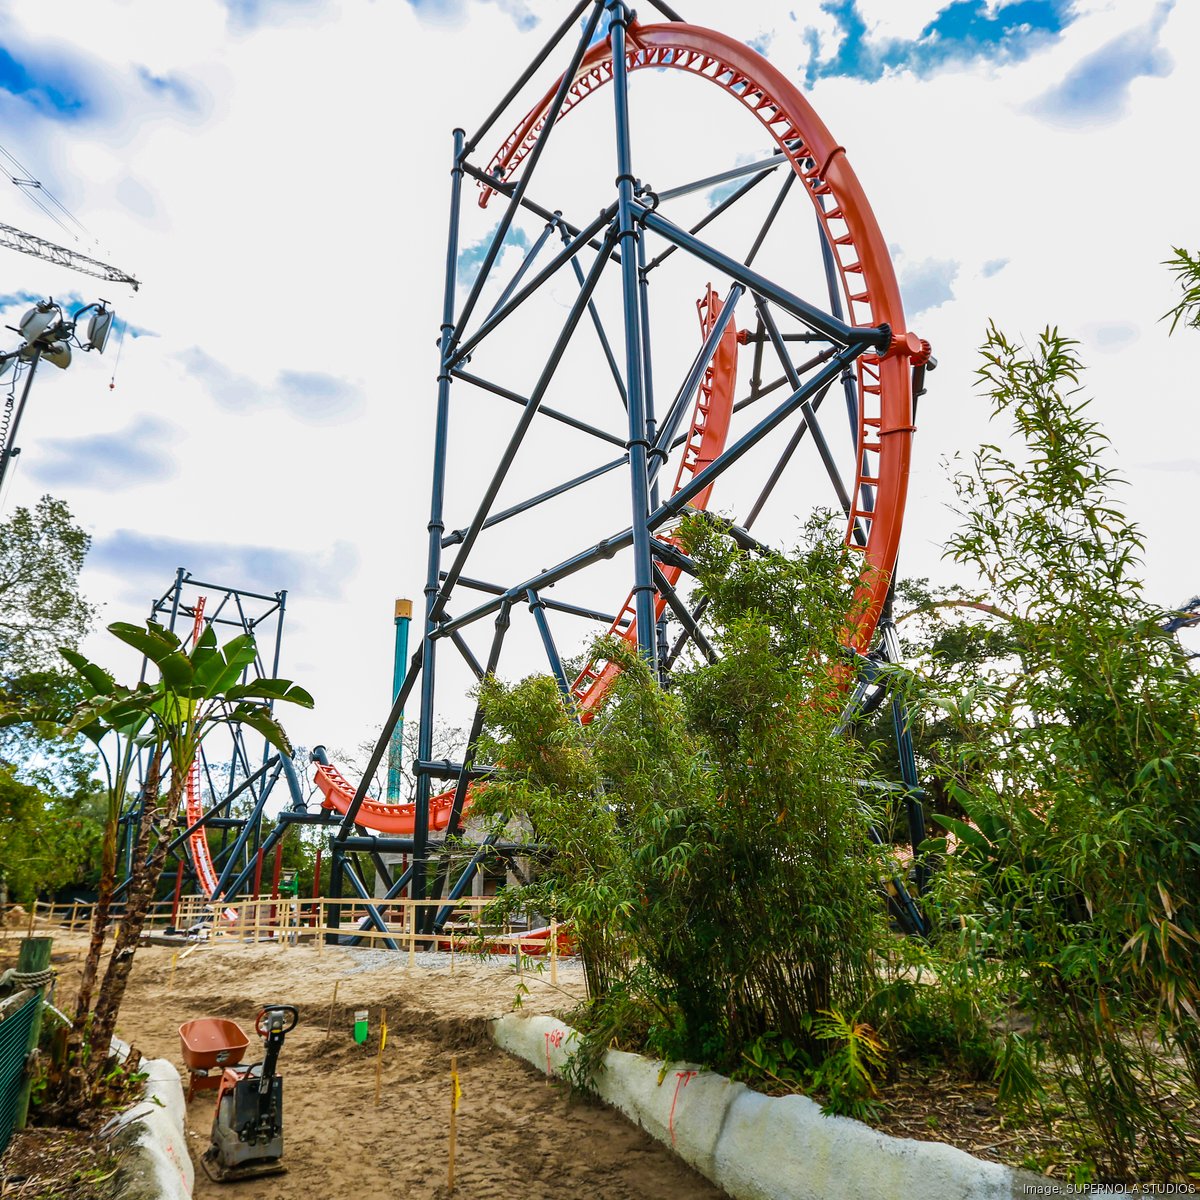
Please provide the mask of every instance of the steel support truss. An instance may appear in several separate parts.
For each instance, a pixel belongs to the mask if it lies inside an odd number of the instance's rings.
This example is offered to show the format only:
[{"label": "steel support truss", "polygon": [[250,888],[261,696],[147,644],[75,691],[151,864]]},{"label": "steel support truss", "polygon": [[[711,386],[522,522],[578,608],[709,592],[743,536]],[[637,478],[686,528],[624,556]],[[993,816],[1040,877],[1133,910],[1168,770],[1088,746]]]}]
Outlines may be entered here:
[{"label": "steel support truss", "polygon": [[[847,542],[863,554],[862,616],[855,619],[847,650],[863,668],[845,717],[884,701],[877,664],[898,651],[886,611],[902,523],[913,422],[913,376],[929,363],[928,346],[908,332],[887,248],[847,156],[791,82],[752,50],[720,34],[685,24],[663,3],[664,25],[639,25],[621,0],[581,0],[472,136],[455,129],[449,156],[449,213],[438,355],[423,625],[402,686],[357,788],[344,796],[333,846],[335,869],[366,900],[363,882],[344,859],[369,843],[369,789],[410,698],[419,706],[420,726],[408,869],[395,880],[384,872],[388,896],[460,898],[490,847],[485,841],[451,887],[445,841],[461,833],[472,780],[488,769],[474,760],[483,717],[476,709],[460,764],[432,763],[432,739],[448,663],[472,676],[505,669],[502,653],[520,619],[543,663],[587,720],[602,695],[610,667],[592,662],[575,679],[563,664],[582,644],[577,623],[589,620],[632,643],[664,681],[680,653],[714,654],[683,586],[690,564],[670,537],[673,524],[685,511],[707,508],[715,487],[729,529],[747,546],[759,545],[749,531],[772,501],[789,503],[781,484],[797,472],[802,444],[813,447],[802,473],[822,481],[829,507],[844,516]],[[639,110],[631,102],[631,77],[646,67],[659,78],[674,72],[717,86],[746,113],[748,135],[718,167],[657,191],[648,182],[656,163],[637,159]],[[612,105],[609,142],[574,143],[575,155],[608,155],[611,187],[583,208],[561,166],[555,176],[565,196],[538,194],[541,166],[569,143],[572,111],[586,100],[594,111],[606,92]],[[681,313],[654,303],[662,280],[700,270],[714,283],[700,304],[702,336],[690,364],[662,351],[663,331],[678,327]],[[893,700],[902,785],[914,850],[923,838],[915,763],[903,707]],[[547,64],[562,70],[486,163],[474,156]],[[819,251],[805,292],[790,279],[778,239],[811,236],[814,220]],[[604,485],[609,528],[575,542],[569,512]],[[462,436],[478,414],[512,413],[510,424],[483,455]],[[481,208],[495,202],[494,224],[481,240],[467,240],[464,199],[474,183]],[[611,559],[622,565],[629,600],[613,614],[615,597],[587,581]],[[922,919],[902,880],[894,898],[908,928],[922,929]],[[821,409],[831,390],[842,396],[851,437]],[[540,564],[527,569],[519,553],[535,518]],[[438,928],[450,909],[425,916],[421,933]],[[594,367],[581,371],[575,350],[586,342]],[[621,507],[613,507],[613,480],[623,480]]]},{"label": "steel support truss", "polygon": [[[292,761],[274,750],[261,736],[237,723],[217,727],[205,740],[192,771],[187,810],[176,819],[180,831],[171,835],[164,875],[176,881],[176,895],[201,895],[217,910],[220,900],[231,901],[260,886],[263,859],[273,850],[290,824],[306,821],[329,823],[326,814],[308,814],[302,787]],[[254,637],[258,656],[243,678],[278,677],[287,592],[263,593],[201,580],[180,566],[170,587],[151,603],[149,618],[178,635],[187,644],[201,626],[212,626],[221,644],[243,633]],[[120,818],[120,844],[124,878],[117,888],[118,897],[128,887],[144,804],[141,787],[131,790],[131,798]],[[268,819],[267,804],[281,778],[286,792],[284,812]],[[141,678],[154,668],[143,658]],[[141,762],[143,780],[148,763]],[[209,834],[219,834],[217,845]]]}]

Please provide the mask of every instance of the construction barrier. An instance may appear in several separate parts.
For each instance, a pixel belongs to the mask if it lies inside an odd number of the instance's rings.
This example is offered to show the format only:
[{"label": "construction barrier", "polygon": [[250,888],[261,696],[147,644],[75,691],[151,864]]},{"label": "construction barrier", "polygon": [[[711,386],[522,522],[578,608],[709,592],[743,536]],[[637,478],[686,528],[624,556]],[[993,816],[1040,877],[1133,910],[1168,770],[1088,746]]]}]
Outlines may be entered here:
[{"label": "construction barrier", "polygon": [[29,1041],[35,1019],[40,1009],[41,997],[38,991],[26,989],[0,1001],[0,1154],[6,1149],[16,1125],[19,1100],[23,1081]]},{"label": "construction barrier", "polygon": [[[411,955],[420,949],[520,955],[555,959],[575,952],[567,928],[553,923],[530,928],[530,914],[516,914],[503,924],[485,922],[485,910],[496,901],[494,897],[466,897],[454,903],[452,916],[440,934],[418,933],[418,910],[443,909],[446,900],[374,899],[368,902],[357,897],[304,899],[265,895],[215,905],[201,897],[183,897],[179,903],[166,899],[151,906],[142,936],[164,935],[168,928],[204,930],[200,941],[213,945],[269,942],[284,948],[303,943],[315,943],[322,952],[330,935],[358,939],[360,944],[378,948],[388,942]],[[11,905],[5,919],[5,930],[14,931],[24,922],[30,930],[52,928],[85,933],[90,927],[94,905],[84,902],[60,903],[36,902],[28,909]],[[368,920],[368,904],[382,917],[386,933]],[[123,917],[119,905],[110,910],[111,936]]]}]

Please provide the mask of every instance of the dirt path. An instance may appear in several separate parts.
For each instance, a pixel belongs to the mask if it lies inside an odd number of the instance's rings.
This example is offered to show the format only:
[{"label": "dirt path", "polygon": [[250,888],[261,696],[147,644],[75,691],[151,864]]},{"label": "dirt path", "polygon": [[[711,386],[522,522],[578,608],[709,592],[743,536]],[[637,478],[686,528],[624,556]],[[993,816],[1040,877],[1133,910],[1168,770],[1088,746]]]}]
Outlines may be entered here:
[{"label": "dirt path", "polygon": [[[173,985],[168,985],[172,950],[147,946],[139,954],[117,1033],[148,1057],[165,1057],[182,1067],[177,1026],[199,1016],[229,1016],[252,1036],[248,1062],[262,1057],[251,1031],[256,1011],[264,1003],[293,1003],[300,1008],[301,1022],[286,1042],[280,1062],[285,1078],[285,1157],[289,1174],[231,1185],[214,1185],[197,1169],[196,1200],[309,1200],[314,1196],[368,1200],[445,1198],[450,1055],[457,1054],[461,1088],[455,1197],[464,1200],[560,1200],[715,1200],[723,1194],[617,1113],[593,1102],[568,1099],[563,1087],[493,1047],[486,1019],[511,1010],[520,983],[508,961],[475,962],[458,957],[452,975],[444,958],[422,955],[410,969],[406,955],[372,951],[223,947],[201,949],[177,965]],[[558,991],[542,976],[525,974],[522,1007],[532,1013],[569,1008],[583,987],[577,967],[562,964]],[[208,1143],[213,1109],[212,1092],[195,1097],[188,1109],[189,1144],[196,1161]],[[381,1105],[373,1106],[379,1009],[387,1009],[389,1032],[383,1060]],[[353,1011],[364,1008],[371,1012],[372,1037],[362,1048],[351,1039]],[[64,1000],[73,994],[73,964],[65,964],[60,989]],[[324,1035],[335,980],[339,982],[332,1034]],[[56,938],[56,950],[82,944],[82,939]]]}]

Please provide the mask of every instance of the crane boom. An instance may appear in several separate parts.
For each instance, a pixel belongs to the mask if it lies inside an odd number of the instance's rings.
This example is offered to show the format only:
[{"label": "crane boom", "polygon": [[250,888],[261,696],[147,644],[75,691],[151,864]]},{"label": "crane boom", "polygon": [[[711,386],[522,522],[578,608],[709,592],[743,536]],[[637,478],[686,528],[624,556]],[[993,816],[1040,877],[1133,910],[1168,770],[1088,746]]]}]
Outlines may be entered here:
[{"label": "crane boom", "polygon": [[102,279],[129,284],[135,291],[141,286],[135,277],[101,261],[4,224],[0,222],[0,245],[17,251],[35,256]]}]

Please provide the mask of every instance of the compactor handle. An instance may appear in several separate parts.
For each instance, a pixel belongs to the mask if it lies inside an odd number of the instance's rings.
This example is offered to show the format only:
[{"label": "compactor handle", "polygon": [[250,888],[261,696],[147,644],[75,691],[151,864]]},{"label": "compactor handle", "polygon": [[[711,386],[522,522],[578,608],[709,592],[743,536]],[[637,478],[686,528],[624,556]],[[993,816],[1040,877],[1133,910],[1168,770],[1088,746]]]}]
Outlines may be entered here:
[{"label": "compactor handle", "polygon": [[[256,1032],[260,1037],[267,1038],[270,1033],[275,1032],[285,1034],[294,1029],[298,1022],[298,1007],[291,1005],[269,1005],[263,1007],[258,1014],[255,1025]],[[283,1014],[282,1018],[277,1021],[273,1021],[270,1015],[275,1013]],[[290,1024],[285,1020],[290,1014]]]}]

